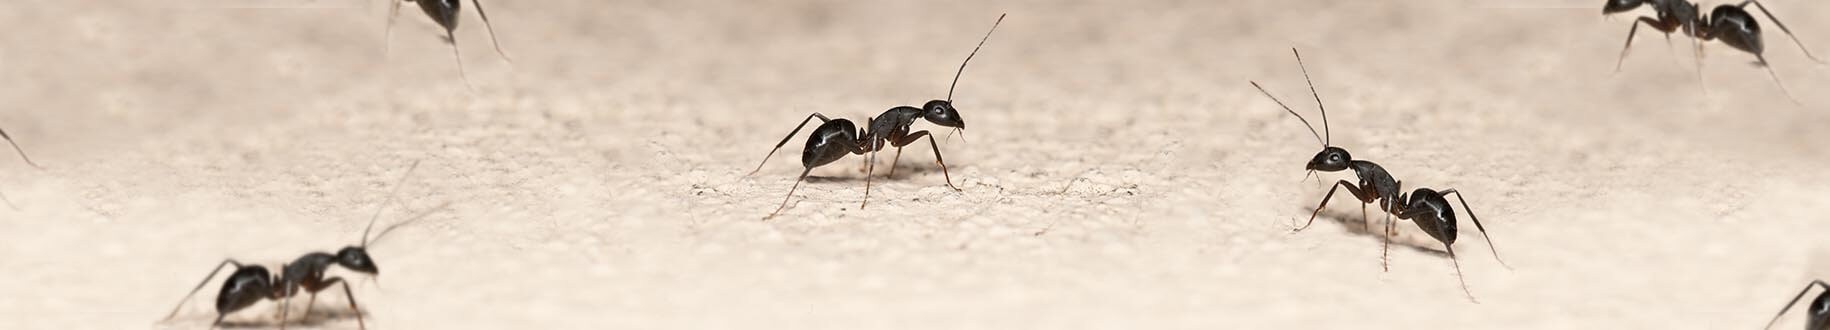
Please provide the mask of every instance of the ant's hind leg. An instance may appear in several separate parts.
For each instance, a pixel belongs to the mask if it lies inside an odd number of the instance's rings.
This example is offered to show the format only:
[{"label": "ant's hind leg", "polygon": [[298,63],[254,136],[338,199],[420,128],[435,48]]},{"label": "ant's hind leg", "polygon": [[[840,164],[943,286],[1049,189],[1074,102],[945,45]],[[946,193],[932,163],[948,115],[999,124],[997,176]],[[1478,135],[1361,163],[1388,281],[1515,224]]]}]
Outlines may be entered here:
[{"label": "ant's hind leg", "polygon": [[1448,244],[1444,244],[1446,252],[1451,260],[1454,269],[1458,280],[1463,291],[1470,301],[1478,304],[1479,302],[1472,293],[1467,285],[1463,274],[1459,267],[1459,263],[1457,260],[1452,248]]},{"label": "ant's hind leg", "polygon": [[1762,329],[1769,329],[1789,310],[1810,291],[1813,286],[1817,286],[1822,287],[1827,290],[1830,290],[1830,285],[1821,280],[1814,280],[1812,283],[1808,284],[1776,314],[1774,318]]},{"label": "ant's hind leg", "polygon": [[809,122],[814,118],[818,118],[822,120],[823,123],[831,120],[822,114],[816,112],[811,114],[806,118],[793,130],[782,139],[765,157],[763,161],[759,164],[757,168],[745,176],[753,175],[758,172],[769,159],[775,153],[788,142]]},{"label": "ant's hind leg", "polygon": [[[244,266],[240,263],[232,259],[225,259],[216,267],[201,281],[194,288],[191,292],[184,297],[164,320],[169,320],[174,317],[181,309],[185,302],[187,302],[199,291],[210,282],[210,280],[224,268],[224,266],[233,265],[238,269]],[[219,315],[217,323],[220,323],[222,316]]]},{"label": "ant's hind leg", "polygon": [[797,190],[800,183],[804,181],[811,169],[807,167],[799,177],[779,207],[762,220],[767,220],[772,218],[779,214],[786,206],[791,199],[795,190]]},{"label": "ant's hind leg", "polygon": [[1746,7],[1749,3],[1753,4],[1778,27],[1794,41],[1797,46],[1801,48],[1805,55],[1812,60],[1818,63],[1825,63],[1825,61],[1812,54],[1809,50],[1792,32],[1758,1],[1754,0],[1748,0],[1738,5],[1738,7]]}]

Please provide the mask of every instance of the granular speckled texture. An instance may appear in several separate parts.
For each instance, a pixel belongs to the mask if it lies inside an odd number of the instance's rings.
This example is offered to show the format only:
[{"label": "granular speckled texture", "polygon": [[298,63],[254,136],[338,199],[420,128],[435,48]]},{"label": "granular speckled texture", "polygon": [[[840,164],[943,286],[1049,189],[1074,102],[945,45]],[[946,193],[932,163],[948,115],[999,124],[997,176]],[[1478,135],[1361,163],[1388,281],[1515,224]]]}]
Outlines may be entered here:
[{"label": "granular speckled texture", "polygon": [[[1805,280],[1830,276],[1824,212],[1830,204],[1830,67],[1811,63],[1775,30],[1766,32],[1769,58],[1803,105],[1788,103],[1748,55],[1710,43],[1699,88],[1685,39],[1642,33],[1622,72],[1611,72],[1630,17],[1603,18],[1596,3],[1469,1],[486,1],[512,64],[495,57],[473,13],[457,31],[476,92],[467,90],[430,20],[406,9],[384,58],[382,1],[327,1],[313,9],[229,8],[261,1],[10,0],[0,14],[0,122],[46,170],[0,157],[0,191],[20,208],[0,210],[0,329],[203,328],[213,317],[214,283],[171,322],[159,321],[182,294],[223,257],[274,265],[304,253],[352,244],[398,174],[414,159],[425,162],[384,221],[456,203],[370,249],[384,275],[354,286],[372,329],[845,329],[1038,328],[1722,329],[1759,327]],[[1307,115],[1316,113],[1290,48],[1299,46],[1330,113],[1333,141],[1414,186],[1462,189],[1513,270],[1501,268],[1466,221],[1457,246],[1468,284],[1481,303],[1468,302],[1434,241],[1405,221],[1387,273],[1379,269],[1379,237],[1366,234],[1350,199],[1330,206],[1312,229],[1291,235],[1328,187],[1303,177],[1301,166],[1319,148],[1305,129],[1246,83],[1255,80]],[[876,180],[869,207],[862,210],[862,160],[850,157],[817,170],[780,217],[764,222],[798,174],[799,136],[756,175],[744,177],[777,140],[810,112],[860,120],[889,108],[944,97],[952,71],[1000,11],[1011,14],[965,74],[954,99],[971,129],[939,141],[961,193],[947,189],[925,143],[909,147],[894,178]],[[1767,4],[1817,52],[1830,55],[1830,3],[1774,0]],[[299,328],[354,328],[338,293],[329,293]],[[242,324],[271,325],[274,309],[263,303],[229,318]]]}]

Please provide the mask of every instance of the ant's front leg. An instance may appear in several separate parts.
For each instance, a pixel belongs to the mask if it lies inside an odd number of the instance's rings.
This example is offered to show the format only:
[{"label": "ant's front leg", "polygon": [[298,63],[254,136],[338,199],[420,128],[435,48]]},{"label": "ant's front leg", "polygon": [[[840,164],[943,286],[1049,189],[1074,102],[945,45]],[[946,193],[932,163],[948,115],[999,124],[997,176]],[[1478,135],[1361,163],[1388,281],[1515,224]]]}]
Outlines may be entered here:
[{"label": "ant's front leg", "polygon": [[[950,174],[938,148],[938,144],[934,140],[933,136],[927,131],[923,130],[904,136],[897,138],[893,138],[892,145],[897,148],[899,156],[901,148],[918,140],[923,137],[927,137],[930,143],[936,157],[936,161],[943,171],[943,175],[947,182],[948,186],[956,191],[964,191],[953,185],[950,178]],[[892,173],[894,168],[892,164]]]},{"label": "ant's front leg", "polygon": [[1668,41],[1671,33],[1675,32],[1676,27],[1651,17],[1641,16],[1633,23],[1622,49],[1618,57],[1615,73],[1620,71],[1625,57],[1629,53],[1630,47],[1636,34],[1638,28],[1642,25],[1646,25],[1665,33]]},{"label": "ant's front leg", "polygon": [[[1370,196],[1369,191],[1363,190],[1359,187],[1345,180],[1338,180],[1336,184],[1332,187],[1312,214],[1311,218],[1302,226],[1293,230],[1293,232],[1299,232],[1309,227],[1335,193],[1340,188],[1347,188],[1348,192],[1363,203],[1371,204],[1376,196]],[[1364,218],[1363,221],[1368,221]]]}]

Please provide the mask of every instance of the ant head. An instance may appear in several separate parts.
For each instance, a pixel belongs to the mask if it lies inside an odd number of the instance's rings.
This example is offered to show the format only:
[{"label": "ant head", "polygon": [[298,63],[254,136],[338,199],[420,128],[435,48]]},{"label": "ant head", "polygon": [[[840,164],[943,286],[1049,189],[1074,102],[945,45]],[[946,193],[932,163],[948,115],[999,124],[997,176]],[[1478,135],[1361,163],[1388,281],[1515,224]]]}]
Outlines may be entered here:
[{"label": "ant head", "polygon": [[1618,13],[1633,10],[1646,3],[1649,0],[1607,0],[1603,8],[1604,15]]},{"label": "ant head", "polygon": [[1734,48],[1759,55],[1763,53],[1763,45],[1760,35],[1760,28],[1754,17],[1740,7],[1729,5],[1721,5],[1714,9],[1709,18],[1709,26],[1710,34]]},{"label": "ant head", "polygon": [[942,126],[964,129],[965,125],[963,119],[949,101],[941,100],[933,100],[926,103],[923,107],[923,117],[927,120],[935,124]]},{"label": "ant head", "polygon": [[1329,146],[1317,154],[1306,165],[1306,170],[1330,172],[1340,171],[1348,169],[1348,165],[1352,160],[1350,154],[1344,149],[1337,147]]},{"label": "ant head", "polygon": [[363,247],[350,246],[342,249],[336,254],[336,260],[337,264],[347,269],[358,272],[373,275],[378,275],[379,271],[375,263]]},{"label": "ant head", "polygon": [[254,265],[239,268],[225,281],[216,301],[216,308],[219,314],[227,314],[250,306],[264,299],[273,292],[273,279],[269,271],[263,266]]}]

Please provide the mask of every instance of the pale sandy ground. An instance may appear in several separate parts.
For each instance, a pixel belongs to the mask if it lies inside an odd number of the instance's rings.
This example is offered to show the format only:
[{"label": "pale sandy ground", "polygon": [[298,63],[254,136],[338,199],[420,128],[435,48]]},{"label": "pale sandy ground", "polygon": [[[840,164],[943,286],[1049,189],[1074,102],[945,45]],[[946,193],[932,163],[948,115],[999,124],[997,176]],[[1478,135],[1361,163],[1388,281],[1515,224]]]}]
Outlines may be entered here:
[{"label": "pale sandy ground", "polygon": [[[1809,277],[1830,277],[1824,213],[1829,202],[1830,67],[1812,64],[1775,31],[1768,31],[1769,57],[1803,105],[1790,104],[1746,55],[1712,43],[1704,68],[1709,94],[1701,95],[1685,40],[1643,35],[1622,73],[1610,73],[1630,19],[1599,16],[1599,1],[699,1],[495,1],[488,4],[513,66],[496,58],[470,13],[459,34],[478,92],[467,92],[429,19],[409,10],[388,57],[382,55],[383,2],[324,2],[319,9],[221,8],[278,1],[196,0],[173,2],[11,0],[0,6],[0,121],[47,169],[37,172],[10,158],[0,162],[0,191],[21,207],[0,210],[0,329],[203,328],[209,323],[215,283],[172,322],[158,322],[189,287],[224,257],[274,265],[306,252],[351,245],[397,175],[414,159],[426,162],[384,219],[397,220],[447,201],[456,205],[372,247],[385,275],[355,287],[372,329],[693,328],[902,329],[1115,328],[1749,329],[1758,327]],[[1444,256],[1421,249],[1394,248],[1390,272],[1380,272],[1378,237],[1362,233],[1354,204],[1338,203],[1310,231],[1289,233],[1326,190],[1300,169],[1318,147],[1305,129],[1246,84],[1256,79],[1308,114],[1314,109],[1289,51],[1300,46],[1332,114],[1334,141],[1415,185],[1463,189],[1514,271],[1501,268],[1466,221],[1457,248],[1477,305],[1465,299]],[[818,170],[781,218],[762,223],[794,180],[801,136],[755,177],[742,178],[780,137],[810,111],[860,120],[893,106],[942,97],[954,67],[1000,11],[1011,14],[966,74],[955,99],[971,129],[941,144],[960,194],[945,188],[925,143],[909,149],[896,178],[878,181],[869,209],[857,209],[863,188],[855,157]],[[1830,55],[1830,3],[1774,0],[1769,5],[1820,54]],[[304,328],[355,328],[332,292]],[[262,304],[230,319],[268,326],[273,309]],[[1401,244],[1436,249],[1414,225],[1404,221]]]}]

